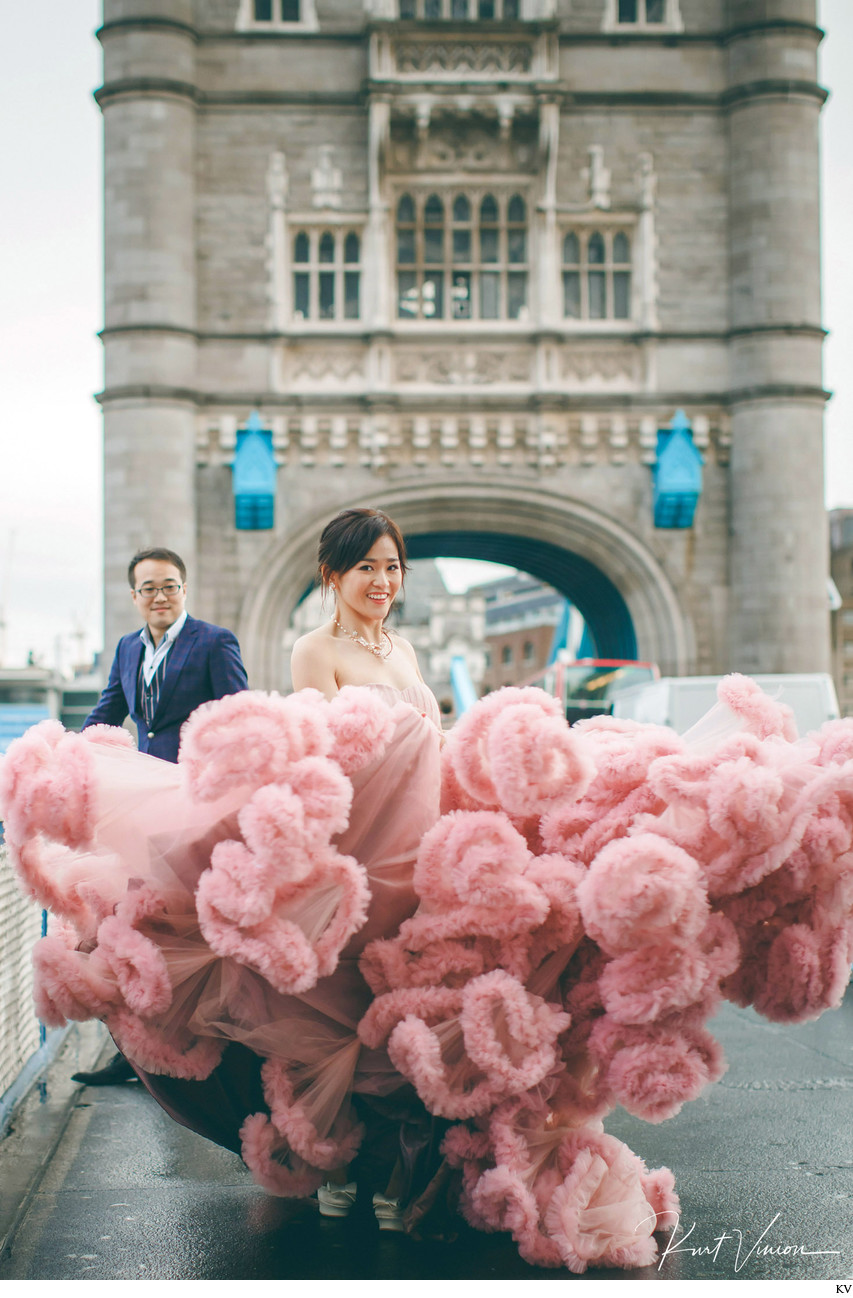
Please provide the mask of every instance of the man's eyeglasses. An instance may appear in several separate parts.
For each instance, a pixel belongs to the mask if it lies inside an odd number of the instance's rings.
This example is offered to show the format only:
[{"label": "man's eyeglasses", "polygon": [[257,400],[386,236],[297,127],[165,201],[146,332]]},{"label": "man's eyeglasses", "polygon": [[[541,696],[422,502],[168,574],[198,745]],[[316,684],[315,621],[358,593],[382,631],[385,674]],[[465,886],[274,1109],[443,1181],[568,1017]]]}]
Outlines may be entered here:
[{"label": "man's eyeglasses", "polygon": [[174,581],[169,581],[158,587],[151,584],[145,584],[139,588],[135,588],[134,593],[142,599],[147,601],[153,599],[157,593],[162,592],[167,598],[171,598],[178,594],[182,589],[182,585]]}]

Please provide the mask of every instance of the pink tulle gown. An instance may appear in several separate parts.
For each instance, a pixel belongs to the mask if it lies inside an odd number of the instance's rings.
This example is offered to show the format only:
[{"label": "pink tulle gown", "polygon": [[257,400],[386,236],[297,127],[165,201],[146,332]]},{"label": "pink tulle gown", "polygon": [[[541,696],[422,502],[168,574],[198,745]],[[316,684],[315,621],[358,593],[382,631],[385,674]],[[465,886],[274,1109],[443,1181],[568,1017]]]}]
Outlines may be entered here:
[{"label": "pink tulle gown", "polygon": [[677,1203],[671,1172],[653,1171],[602,1127],[616,1104],[653,1123],[673,1115],[725,1069],[721,1050],[704,1025],[724,997],[783,1022],[812,1018],[841,1001],[853,957],[853,723],[837,721],[798,741],[790,712],[744,677],[728,677],[715,710],[689,735],[601,716],[568,728],[557,702],[536,689],[501,689],[480,702],[454,726],[439,762],[438,709],[426,688],[349,687],[330,703],[311,689],[285,698],[248,692],[203,706],[185,725],[178,767],[133,753],[123,732],[96,727],[76,736],[47,721],[15,743],[0,767],[0,803],[14,860],[26,889],[54,912],[54,930],[36,947],[37,1007],[44,1022],[101,1017],[158,1099],[179,1120],[241,1153],[258,1183],[281,1195],[309,1195],[330,1171],[372,1157],[387,1168],[399,1157],[414,1192],[419,1152],[440,1133],[443,1164],[408,1209],[411,1226],[448,1186],[471,1226],[511,1231],[528,1262],[583,1273],[589,1266],[646,1267],[657,1257],[656,1230],[671,1228]]},{"label": "pink tulle gown", "polygon": [[[412,1089],[389,1062],[386,1050],[364,1047],[355,1031],[372,998],[357,963],[367,941],[394,933],[418,905],[411,876],[419,842],[439,816],[439,710],[428,687],[373,686],[345,690],[331,707],[313,690],[289,698],[239,694],[195,715],[186,728],[178,767],[140,754],[127,747],[124,732],[95,727],[73,736],[51,722],[31,732],[5,767],[8,838],[30,891],[53,909],[52,934],[36,947],[38,1009],[45,1022],[101,1016],[151,1092],[177,1120],[243,1155],[258,1182],[277,1194],[311,1194],[330,1169],[349,1164],[364,1141],[363,1117],[384,1108],[417,1124],[425,1112]],[[352,1103],[353,1094],[368,1097],[360,1115]]]}]

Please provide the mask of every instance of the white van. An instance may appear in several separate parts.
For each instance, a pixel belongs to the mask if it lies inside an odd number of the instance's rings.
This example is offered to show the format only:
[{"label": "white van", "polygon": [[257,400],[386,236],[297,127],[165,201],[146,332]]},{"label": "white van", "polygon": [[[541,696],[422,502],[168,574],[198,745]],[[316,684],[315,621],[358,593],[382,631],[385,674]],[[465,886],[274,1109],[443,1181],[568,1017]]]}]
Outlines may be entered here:
[{"label": "white van", "polygon": [[[716,689],[722,676],[694,676],[690,677],[665,677],[655,681],[627,687],[614,693],[612,714],[617,717],[669,726],[680,734],[685,732],[709,710],[717,700]],[[838,703],[832,678],[827,674],[764,674],[751,677],[768,695],[789,705],[793,710],[798,730],[801,736],[819,728],[825,722],[839,717]]]}]

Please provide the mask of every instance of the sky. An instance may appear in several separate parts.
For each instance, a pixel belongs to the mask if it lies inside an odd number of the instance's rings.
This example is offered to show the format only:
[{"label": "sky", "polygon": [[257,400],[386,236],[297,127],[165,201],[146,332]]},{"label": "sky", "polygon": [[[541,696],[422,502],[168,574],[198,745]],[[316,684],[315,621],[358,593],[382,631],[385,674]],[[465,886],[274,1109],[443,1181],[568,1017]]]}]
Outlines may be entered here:
[{"label": "sky", "polygon": [[[11,5],[3,16],[4,38],[0,52],[0,119],[4,124],[0,157],[7,182],[0,191],[0,382],[5,416],[0,443],[0,666],[21,665],[31,649],[50,667],[85,660],[102,647],[101,562],[101,419],[94,395],[102,386],[102,356],[97,334],[102,322],[101,243],[101,118],[91,94],[101,80],[100,46],[93,35],[100,21],[100,0],[42,0],[41,4]],[[819,20],[828,34],[821,53],[821,79],[831,93],[822,121],[824,277],[825,385],[834,392],[826,417],[826,502],[828,507],[853,506],[853,245],[850,216],[853,211],[853,12],[852,0],[820,0]],[[457,588],[481,578],[471,566],[444,567],[445,579]]]}]

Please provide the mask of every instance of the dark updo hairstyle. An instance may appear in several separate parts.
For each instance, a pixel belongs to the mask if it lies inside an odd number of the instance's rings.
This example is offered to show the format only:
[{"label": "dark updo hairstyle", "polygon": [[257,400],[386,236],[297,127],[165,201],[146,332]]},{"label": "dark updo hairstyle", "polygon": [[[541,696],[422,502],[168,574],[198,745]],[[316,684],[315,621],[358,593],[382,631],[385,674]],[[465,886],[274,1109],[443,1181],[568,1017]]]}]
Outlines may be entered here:
[{"label": "dark updo hairstyle", "polygon": [[357,565],[370,551],[375,542],[382,536],[388,536],[396,547],[400,562],[401,573],[405,574],[408,569],[404,539],[399,528],[383,511],[372,508],[352,508],[341,511],[324,528],[319,541],[318,554],[319,577],[322,585],[326,587],[332,575],[345,573]]}]

